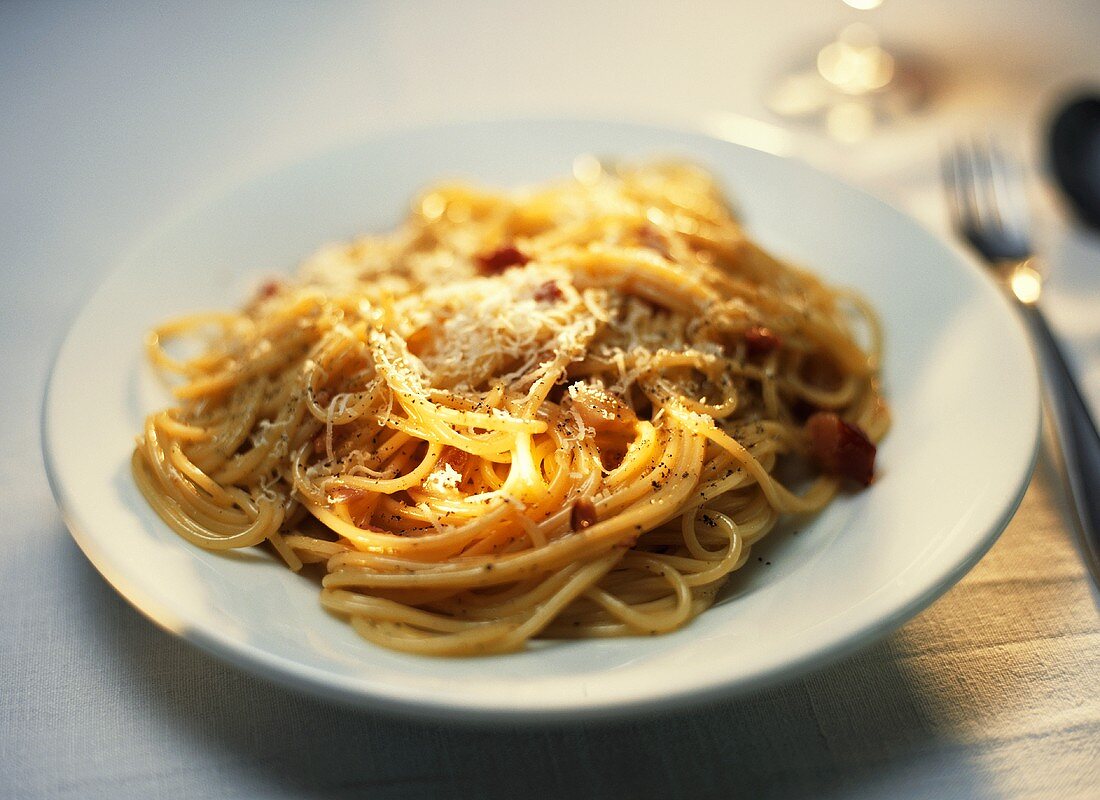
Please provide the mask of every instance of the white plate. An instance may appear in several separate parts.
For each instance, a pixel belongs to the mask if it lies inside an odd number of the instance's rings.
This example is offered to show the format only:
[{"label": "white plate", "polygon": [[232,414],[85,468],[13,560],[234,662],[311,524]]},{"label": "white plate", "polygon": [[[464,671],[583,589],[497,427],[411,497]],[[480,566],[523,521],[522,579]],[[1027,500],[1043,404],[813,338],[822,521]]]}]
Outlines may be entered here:
[{"label": "white plate", "polygon": [[[894,209],[805,165],[693,133],[620,123],[528,120],[442,126],[378,136],[247,183],[154,233],[108,278],[77,319],[57,357],[44,405],[44,446],[53,490],[75,539],[97,568],[130,602],[161,626],[227,660],[281,681],[333,696],[437,716],[520,718],[607,714],[734,693],[812,669],[895,628],[952,585],[982,556],[1014,512],[1028,481],[1036,450],[1040,420],[1036,374],[1022,328],[1007,304],[974,264]],[[180,312],[237,305],[266,273],[290,270],[321,243],[390,228],[402,218],[412,193],[440,177],[463,176],[505,186],[567,175],[574,156],[583,152],[622,157],[680,154],[717,172],[736,199],[752,234],[774,251],[802,262],[832,282],[859,287],[880,311],[886,325],[885,391],[897,420],[879,452],[880,477],[870,490],[842,498],[811,522],[768,538],[746,567],[736,574],[722,602],[680,631],[662,637],[542,643],[520,654],[462,659],[427,659],[382,650],[358,638],[348,625],[321,610],[316,583],[291,573],[261,553],[214,554],[188,545],[161,523],[134,488],[127,465],[145,413],[167,402],[142,360],[142,336],[153,323]]]}]

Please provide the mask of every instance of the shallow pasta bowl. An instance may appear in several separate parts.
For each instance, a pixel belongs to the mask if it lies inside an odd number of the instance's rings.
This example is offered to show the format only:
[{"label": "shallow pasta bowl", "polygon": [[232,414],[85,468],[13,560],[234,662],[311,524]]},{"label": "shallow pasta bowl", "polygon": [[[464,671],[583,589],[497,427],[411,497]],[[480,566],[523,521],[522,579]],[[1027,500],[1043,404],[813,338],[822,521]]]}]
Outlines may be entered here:
[{"label": "shallow pasta bowl", "polygon": [[[821,666],[895,628],[946,590],[979,559],[1010,519],[1027,485],[1037,448],[1040,416],[1036,373],[1021,325],[992,283],[966,257],[897,210],[806,165],[696,133],[632,124],[545,119],[457,124],[382,134],[251,180],[158,228],[118,266],[80,313],[56,358],[44,406],[43,445],[52,487],[75,540],[108,581],[151,620],[222,658],[277,680],[330,696],[428,715],[472,719],[569,717],[630,712],[749,690]],[[538,643],[520,654],[461,659],[426,658],[386,651],[361,640],[346,623],[322,610],[315,581],[291,573],[262,552],[204,552],[179,539],[147,506],[129,477],[129,455],[146,413],[165,404],[168,396],[143,362],[144,331],[167,317],[195,310],[238,306],[265,276],[291,270],[322,243],[390,229],[400,221],[415,191],[444,177],[510,186],[564,176],[580,152],[626,159],[659,156],[688,157],[714,172],[736,199],[750,234],[768,249],[810,268],[830,283],[855,287],[879,309],[887,334],[883,381],[895,423],[879,451],[879,476],[871,489],[842,497],[819,515],[773,531],[724,591],[718,604],[681,630],[659,637]]]}]

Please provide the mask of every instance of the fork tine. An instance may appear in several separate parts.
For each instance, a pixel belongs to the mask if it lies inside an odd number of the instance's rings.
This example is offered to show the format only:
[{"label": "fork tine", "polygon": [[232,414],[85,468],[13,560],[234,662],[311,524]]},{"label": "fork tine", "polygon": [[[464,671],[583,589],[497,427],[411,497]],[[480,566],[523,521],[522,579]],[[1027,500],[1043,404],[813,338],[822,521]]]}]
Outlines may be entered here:
[{"label": "fork tine", "polygon": [[972,138],[959,144],[961,178],[964,198],[966,203],[968,227],[972,239],[975,232],[982,228],[987,217],[985,209],[986,196],[981,190],[981,182],[976,153],[976,144]]},{"label": "fork tine", "polygon": [[1029,235],[1027,213],[1027,199],[1023,187],[1023,177],[1020,164],[1009,158],[1000,143],[991,139],[989,153],[990,162],[998,183],[999,195],[1002,200],[1000,206],[1004,232],[1016,247],[1025,248]]},{"label": "fork tine", "polygon": [[960,174],[961,170],[959,147],[956,145],[951,147],[945,147],[941,150],[940,165],[943,182],[947,196],[947,201],[951,224],[960,234],[965,230],[968,215],[966,201],[963,190],[963,180]]},{"label": "fork tine", "polygon": [[985,213],[983,209],[984,199],[979,187],[975,161],[974,147],[970,142],[960,139],[953,150],[953,175],[960,230],[964,237],[971,240],[984,221]]},{"label": "fork tine", "polygon": [[1030,251],[1027,217],[1027,202],[1023,187],[1023,177],[1017,162],[1010,158],[993,136],[971,136],[957,141],[952,149],[942,152],[941,167],[948,204],[953,223],[958,233],[990,261],[1015,260],[1026,258]]},{"label": "fork tine", "polygon": [[971,140],[970,150],[974,173],[973,183],[979,224],[996,234],[1004,232],[1004,221],[1002,217],[1002,208],[1004,204],[1004,189],[1002,180],[995,174],[989,143],[981,141],[976,137]]}]

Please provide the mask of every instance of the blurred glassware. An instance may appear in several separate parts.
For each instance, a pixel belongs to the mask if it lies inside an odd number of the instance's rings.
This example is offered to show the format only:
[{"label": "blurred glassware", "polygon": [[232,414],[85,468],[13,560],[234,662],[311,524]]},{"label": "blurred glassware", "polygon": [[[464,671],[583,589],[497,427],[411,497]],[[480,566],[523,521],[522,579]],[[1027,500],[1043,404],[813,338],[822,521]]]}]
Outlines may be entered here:
[{"label": "blurred glassware", "polygon": [[[838,141],[853,143],[865,139],[879,126],[911,112],[924,101],[926,93],[926,84],[915,66],[900,59],[883,47],[876,29],[862,21],[855,21],[842,28],[834,39],[820,48],[811,63],[802,65],[782,76],[764,101],[772,112],[787,119],[802,120],[821,125],[830,136]],[[879,7],[884,0],[842,0],[846,5],[859,11],[870,11]]]}]

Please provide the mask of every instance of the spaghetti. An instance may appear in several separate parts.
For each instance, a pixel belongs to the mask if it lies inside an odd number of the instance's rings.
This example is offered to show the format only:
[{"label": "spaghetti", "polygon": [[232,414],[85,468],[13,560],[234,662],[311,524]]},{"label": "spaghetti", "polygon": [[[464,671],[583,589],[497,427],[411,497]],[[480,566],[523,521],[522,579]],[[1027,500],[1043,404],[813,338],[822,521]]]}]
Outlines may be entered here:
[{"label": "spaghetti", "polygon": [[[296,281],[267,283],[241,312],[198,315],[167,323],[150,333],[146,347],[156,369],[173,377],[177,406],[150,414],[132,457],[133,476],[150,505],[181,536],[204,549],[229,549],[268,543],[293,571],[312,564],[323,573],[321,602],[373,643],[422,654],[455,655],[520,650],[529,639],[654,634],[677,629],[711,605],[724,582],[782,515],[812,513],[826,506],[847,477],[869,483],[875,446],[889,424],[877,380],[881,335],[867,302],[772,257],[745,235],[709,175],[686,164],[664,164],[605,171],[585,162],[576,179],[510,195],[447,184],[421,195],[406,223],[393,234],[325,248],[304,264]],[[184,341],[199,345],[197,355],[177,355]],[[802,478],[778,479],[801,465]]]}]

